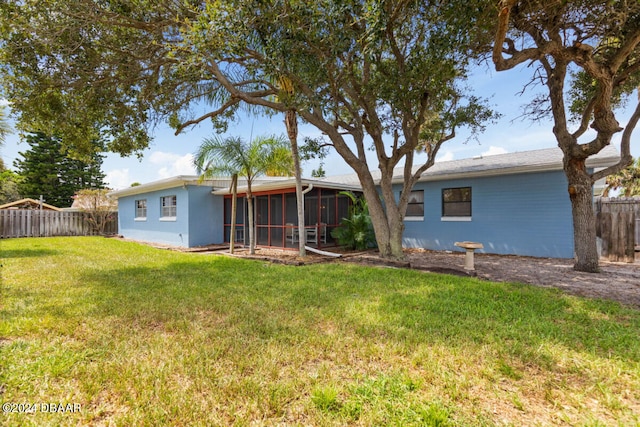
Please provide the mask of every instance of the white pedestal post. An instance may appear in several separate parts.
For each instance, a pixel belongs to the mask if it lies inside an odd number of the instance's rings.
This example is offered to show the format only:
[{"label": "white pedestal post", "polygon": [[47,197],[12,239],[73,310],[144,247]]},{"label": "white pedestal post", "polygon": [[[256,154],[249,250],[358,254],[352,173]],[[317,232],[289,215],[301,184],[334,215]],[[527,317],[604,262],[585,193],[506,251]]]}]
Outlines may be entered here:
[{"label": "white pedestal post", "polygon": [[474,251],[477,249],[483,249],[483,244],[475,242],[463,241],[465,242],[455,242],[455,246],[460,247],[466,250],[465,258],[465,262],[464,269],[470,272],[475,271],[474,260]]}]

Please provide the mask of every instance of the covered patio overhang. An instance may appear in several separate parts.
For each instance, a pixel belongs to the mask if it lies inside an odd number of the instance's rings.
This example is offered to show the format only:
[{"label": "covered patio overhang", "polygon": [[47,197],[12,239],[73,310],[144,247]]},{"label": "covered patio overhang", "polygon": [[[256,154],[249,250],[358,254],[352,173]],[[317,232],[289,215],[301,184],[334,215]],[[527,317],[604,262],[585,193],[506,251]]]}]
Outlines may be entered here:
[{"label": "covered patio overhang", "polygon": [[[264,182],[252,186],[255,226],[256,246],[297,249],[299,244],[299,234],[295,186],[295,179]],[[304,221],[306,244],[311,247],[318,248],[337,246],[330,232],[338,226],[342,219],[348,216],[350,198],[340,193],[342,191],[350,191],[357,194],[361,192],[361,187],[320,180],[304,179],[302,183],[304,196]],[[235,221],[236,229],[235,243],[248,244],[248,221],[246,197],[247,187],[239,187],[237,210]],[[231,190],[215,190],[212,194],[224,196],[224,234],[225,242],[230,242],[231,222]]]}]

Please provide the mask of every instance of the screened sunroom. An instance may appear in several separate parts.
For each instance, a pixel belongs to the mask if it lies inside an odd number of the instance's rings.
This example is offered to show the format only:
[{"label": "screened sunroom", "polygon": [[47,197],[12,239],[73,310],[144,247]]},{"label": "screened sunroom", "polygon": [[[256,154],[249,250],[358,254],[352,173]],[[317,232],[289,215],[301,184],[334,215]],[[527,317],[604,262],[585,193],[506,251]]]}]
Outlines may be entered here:
[{"label": "screened sunroom", "polygon": [[[252,190],[253,194],[256,246],[297,249],[300,243],[295,188],[295,183],[290,180],[253,186]],[[333,184],[320,181],[303,180],[304,202],[304,229],[307,246],[320,249],[337,245],[331,235],[331,231],[338,226],[343,218],[347,217],[351,201],[349,197],[339,192],[346,191],[359,192],[359,187]],[[248,227],[248,205],[246,201],[246,188],[239,188],[235,223],[236,229],[235,243],[249,244]],[[215,194],[224,194],[224,234],[225,242],[229,242],[232,222],[232,195],[227,191],[216,191]]]}]

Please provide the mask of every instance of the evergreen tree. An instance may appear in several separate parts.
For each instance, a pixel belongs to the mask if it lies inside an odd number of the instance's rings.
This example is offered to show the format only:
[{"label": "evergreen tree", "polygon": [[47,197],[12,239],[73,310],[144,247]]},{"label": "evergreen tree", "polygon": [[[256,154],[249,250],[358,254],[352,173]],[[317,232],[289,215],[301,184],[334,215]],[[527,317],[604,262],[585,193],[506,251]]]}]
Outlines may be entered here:
[{"label": "evergreen tree", "polygon": [[13,162],[18,172],[24,179],[19,185],[19,190],[22,196],[37,199],[42,195],[49,204],[59,207],[70,207],[73,201],[73,195],[79,190],[88,188],[95,189],[105,188],[105,184],[103,180],[105,176],[101,170],[103,156],[96,154],[89,161],[85,161],[71,158],[62,147],[62,143],[59,138],[47,136],[41,133],[27,134],[26,141],[31,148],[27,151],[18,153],[23,157]]}]

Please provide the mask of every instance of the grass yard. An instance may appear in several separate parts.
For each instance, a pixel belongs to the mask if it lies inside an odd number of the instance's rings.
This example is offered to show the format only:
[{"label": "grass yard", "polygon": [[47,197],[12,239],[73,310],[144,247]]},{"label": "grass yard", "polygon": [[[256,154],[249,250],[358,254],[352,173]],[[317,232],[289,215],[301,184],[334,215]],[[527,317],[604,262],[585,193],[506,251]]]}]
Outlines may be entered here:
[{"label": "grass yard", "polygon": [[611,303],[568,296],[555,291],[514,284],[496,284],[473,279],[409,271],[336,264],[295,267],[211,255],[176,253],[112,239],[94,238],[15,239],[1,241],[0,399],[3,405],[1,425],[232,426],[256,425],[469,426],[520,425],[640,426],[640,312]]}]

